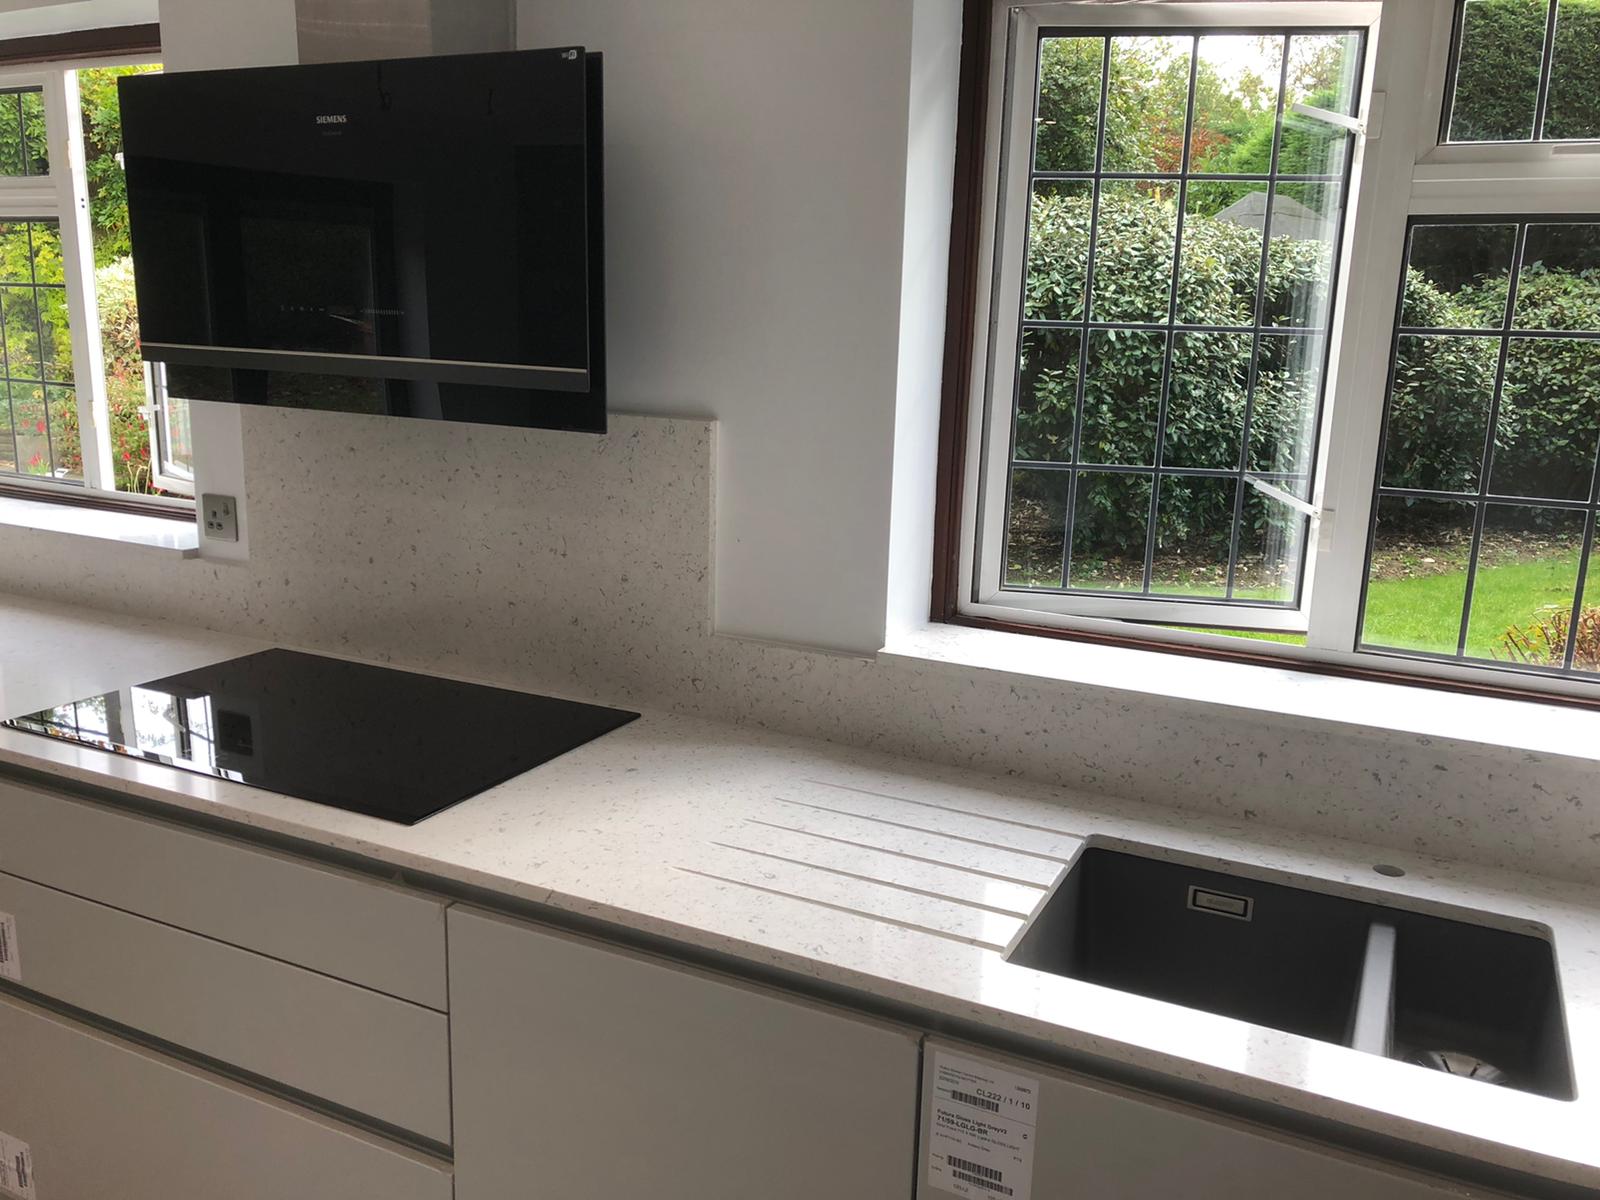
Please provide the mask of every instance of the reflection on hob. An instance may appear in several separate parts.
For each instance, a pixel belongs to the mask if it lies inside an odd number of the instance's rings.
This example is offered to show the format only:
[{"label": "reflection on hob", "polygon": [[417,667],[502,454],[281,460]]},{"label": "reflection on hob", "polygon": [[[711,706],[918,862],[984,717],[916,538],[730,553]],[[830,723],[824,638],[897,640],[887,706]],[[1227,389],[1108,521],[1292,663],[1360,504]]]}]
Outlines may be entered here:
[{"label": "reflection on hob", "polygon": [[3,722],[5,726],[249,785],[409,825],[579,746],[638,717],[635,713],[284,650],[271,650],[77,701]]}]

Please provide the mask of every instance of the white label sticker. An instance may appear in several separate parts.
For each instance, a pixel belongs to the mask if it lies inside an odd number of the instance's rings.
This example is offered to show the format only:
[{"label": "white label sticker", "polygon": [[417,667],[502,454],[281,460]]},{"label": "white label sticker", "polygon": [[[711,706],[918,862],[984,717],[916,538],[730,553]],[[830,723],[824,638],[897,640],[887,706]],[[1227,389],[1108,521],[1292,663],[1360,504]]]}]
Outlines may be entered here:
[{"label": "white label sticker", "polygon": [[0,1133],[0,1193],[26,1200],[37,1200],[31,1151],[28,1144],[4,1133]]},{"label": "white label sticker", "polygon": [[16,982],[21,981],[20,955],[18,944],[16,919],[12,914],[0,912],[0,978]]},{"label": "white label sticker", "polygon": [[960,1196],[1030,1200],[1039,1100],[1039,1081],[981,1061],[935,1048],[932,1058],[933,1094],[927,1141],[929,1183],[934,1187]]}]

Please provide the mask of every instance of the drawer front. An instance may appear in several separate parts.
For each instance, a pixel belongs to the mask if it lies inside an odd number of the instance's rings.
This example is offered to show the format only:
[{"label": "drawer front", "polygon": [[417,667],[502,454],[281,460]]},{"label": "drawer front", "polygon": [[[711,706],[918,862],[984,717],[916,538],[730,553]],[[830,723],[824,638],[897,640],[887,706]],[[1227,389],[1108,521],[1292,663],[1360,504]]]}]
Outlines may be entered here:
[{"label": "drawer front", "polygon": [[0,870],[440,1010],[447,1006],[443,902],[355,874],[132,813],[0,779]]},{"label": "drawer front", "polygon": [[908,1200],[912,1189],[919,1050],[913,1031],[579,938],[456,907],[451,910],[452,1015],[455,1074],[457,1200],[725,1200]]},{"label": "drawer front", "polygon": [[0,1047],[5,1059],[5,1086],[0,1087],[0,1131],[29,1145],[39,1200],[211,1200],[349,1200],[353,1197],[381,1197],[385,1200],[450,1200],[454,1186],[446,1164],[110,1037],[11,998],[0,996]]},{"label": "drawer front", "polygon": [[320,974],[0,873],[0,910],[15,917],[17,959],[22,987],[194,1052],[440,1142],[450,1142],[448,1019],[444,1014]]}]

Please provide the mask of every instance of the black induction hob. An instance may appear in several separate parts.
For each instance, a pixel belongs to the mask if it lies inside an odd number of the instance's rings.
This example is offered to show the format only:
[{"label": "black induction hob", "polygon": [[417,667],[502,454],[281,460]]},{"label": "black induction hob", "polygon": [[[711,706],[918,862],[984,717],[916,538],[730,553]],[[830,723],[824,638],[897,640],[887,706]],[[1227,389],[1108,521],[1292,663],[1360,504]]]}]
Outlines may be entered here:
[{"label": "black induction hob", "polygon": [[409,825],[557,757],[637,718],[640,714],[286,650],[268,650],[2,722],[9,727],[204,774]]}]

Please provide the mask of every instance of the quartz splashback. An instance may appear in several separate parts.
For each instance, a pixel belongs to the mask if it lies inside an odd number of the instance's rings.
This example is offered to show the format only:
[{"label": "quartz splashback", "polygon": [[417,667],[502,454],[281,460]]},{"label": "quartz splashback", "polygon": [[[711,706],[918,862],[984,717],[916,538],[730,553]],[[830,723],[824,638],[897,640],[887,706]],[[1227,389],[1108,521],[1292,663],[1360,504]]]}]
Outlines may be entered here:
[{"label": "quartz splashback", "polygon": [[251,559],[226,563],[17,527],[0,527],[0,590],[114,611],[585,699],[679,711],[1192,810],[1247,826],[1269,825],[1592,882],[1600,852],[1600,791],[1593,761],[1555,753],[1492,751],[1470,742],[1366,729],[1358,711],[1339,723],[892,655],[870,660],[714,636],[711,621],[715,427],[711,422],[613,414],[605,437],[266,409],[243,410]]}]

